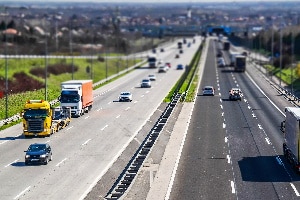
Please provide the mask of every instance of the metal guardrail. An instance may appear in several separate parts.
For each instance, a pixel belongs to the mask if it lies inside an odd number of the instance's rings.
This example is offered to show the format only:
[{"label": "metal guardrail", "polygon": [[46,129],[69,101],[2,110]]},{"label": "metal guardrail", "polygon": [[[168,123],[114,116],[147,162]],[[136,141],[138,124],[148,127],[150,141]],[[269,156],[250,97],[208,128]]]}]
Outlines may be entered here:
[{"label": "metal guardrail", "polygon": [[151,151],[156,141],[163,129],[172,113],[172,112],[179,101],[182,95],[181,93],[177,93],[173,98],[157,121],[140,146],[123,171],[106,196],[105,199],[109,200],[118,199],[122,197],[126,192],[129,187],[136,177],[139,171],[147,157]]}]

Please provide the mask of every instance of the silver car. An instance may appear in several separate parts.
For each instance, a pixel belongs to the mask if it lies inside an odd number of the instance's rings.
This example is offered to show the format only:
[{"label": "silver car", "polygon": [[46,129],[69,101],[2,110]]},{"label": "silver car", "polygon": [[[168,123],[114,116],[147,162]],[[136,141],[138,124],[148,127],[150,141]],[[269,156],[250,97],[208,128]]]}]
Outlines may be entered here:
[{"label": "silver car", "polygon": [[151,80],[149,79],[143,79],[141,83],[141,88],[150,88],[151,86]]},{"label": "silver car", "polygon": [[204,97],[206,95],[214,96],[215,92],[215,90],[213,86],[205,86],[203,89],[203,93]]},{"label": "silver car", "polygon": [[127,102],[131,102],[132,100],[132,94],[129,92],[121,92],[121,94],[119,96],[119,101],[121,102],[125,102],[123,101]]}]

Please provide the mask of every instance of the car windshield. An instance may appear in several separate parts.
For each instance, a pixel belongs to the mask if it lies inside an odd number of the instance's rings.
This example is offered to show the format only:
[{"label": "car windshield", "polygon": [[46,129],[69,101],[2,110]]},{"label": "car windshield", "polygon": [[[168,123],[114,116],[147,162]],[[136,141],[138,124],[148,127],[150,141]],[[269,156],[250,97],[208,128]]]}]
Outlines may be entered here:
[{"label": "car windshield", "polygon": [[212,90],[212,88],[204,88],[204,90]]},{"label": "car windshield", "polygon": [[151,81],[147,79],[143,79],[145,80],[142,80],[142,82],[149,82]]},{"label": "car windshield", "polygon": [[130,93],[128,92],[123,92],[125,93],[121,93],[121,95],[130,95]]},{"label": "car windshield", "polygon": [[30,145],[28,149],[29,152],[32,152],[45,151],[46,147],[46,145],[41,144],[37,144],[35,145]]}]

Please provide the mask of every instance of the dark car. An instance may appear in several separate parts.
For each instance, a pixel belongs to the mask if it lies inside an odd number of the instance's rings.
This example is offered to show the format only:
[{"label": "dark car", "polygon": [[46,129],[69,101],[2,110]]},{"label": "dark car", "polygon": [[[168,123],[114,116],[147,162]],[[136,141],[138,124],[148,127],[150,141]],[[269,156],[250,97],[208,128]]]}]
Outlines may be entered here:
[{"label": "dark car", "polygon": [[184,68],[185,67],[181,64],[178,64],[177,66],[177,70],[183,70]]},{"label": "dark car", "polygon": [[29,146],[27,150],[25,155],[25,165],[27,165],[31,163],[35,163],[48,164],[48,162],[52,160],[52,151],[50,145],[47,143],[34,143]]}]

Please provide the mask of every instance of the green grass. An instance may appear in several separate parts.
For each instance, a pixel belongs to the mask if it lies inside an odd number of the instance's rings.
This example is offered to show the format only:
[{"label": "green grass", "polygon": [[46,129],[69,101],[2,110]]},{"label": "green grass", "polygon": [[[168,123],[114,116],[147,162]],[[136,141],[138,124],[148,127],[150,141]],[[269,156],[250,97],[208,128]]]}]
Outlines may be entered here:
[{"label": "green grass", "polygon": [[[141,61],[140,59],[130,60],[111,59],[107,59],[107,62],[100,62],[95,60],[91,63],[90,59],[73,59],[74,66],[78,66],[78,70],[73,75],[74,79],[93,79],[93,83],[106,79],[106,73],[108,77],[119,72],[128,68]],[[29,73],[30,69],[38,67],[45,69],[45,59],[38,58],[40,59],[8,59],[8,79],[13,80],[13,74],[19,72],[24,72],[34,78],[44,83],[46,81],[42,78],[36,77]],[[7,117],[13,116],[21,111],[27,99],[45,99],[45,89],[43,89],[16,94],[12,94],[8,95],[7,104]],[[66,74],[54,75],[51,74],[47,79],[47,96],[49,101],[56,99],[60,94],[60,83],[64,81],[72,79],[72,73],[64,73]],[[6,98],[0,98],[0,119],[6,119]],[[72,64],[72,59],[48,59],[48,65],[60,63]],[[1,59],[0,62],[0,76],[5,77],[5,60]],[[86,67],[89,66],[93,69],[92,75],[86,73]]]}]

